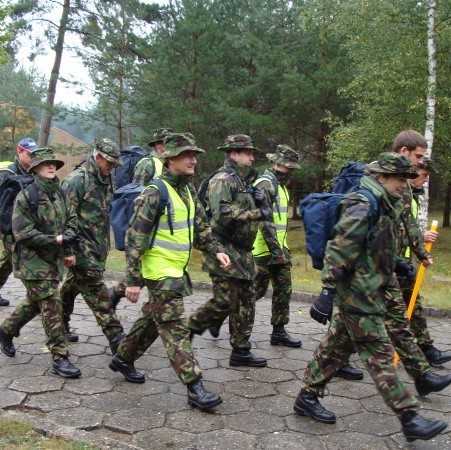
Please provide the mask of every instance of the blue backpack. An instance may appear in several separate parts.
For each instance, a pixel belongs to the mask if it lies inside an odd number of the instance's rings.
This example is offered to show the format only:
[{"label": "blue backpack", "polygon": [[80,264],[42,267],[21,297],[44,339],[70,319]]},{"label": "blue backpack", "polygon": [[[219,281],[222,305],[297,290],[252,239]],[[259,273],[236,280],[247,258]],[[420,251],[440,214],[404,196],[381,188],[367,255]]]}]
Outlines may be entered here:
[{"label": "blue backpack", "polygon": [[[115,248],[118,250],[125,250],[125,238],[127,229],[134,212],[134,201],[146,187],[136,183],[129,183],[116,190],[113,194],[111,206],[111,224],[113,231],[115,242]],[[148,186],[156,186],[160,193],[160,200],[158,208],[158,212],[154,222],[153,234],[149,245],[150,249],[153,245],[160,217],[164,214],[164,210],[169,206],[169,196],[167,188],[163,181],[157,178],[152,181]],[[173,224],[169,223],[170,229]],[[168,215],[169,219],[170,222],[170,215]]]},{"label": "blue backpack", "polygon": [[121,153],[121,158],[123,162],[122,166],[117,166],[115,170],[115,188],[118,189],[128,184],[132,183],[133,179],[134,171],[136,165],[138,161],[147,156],[148,156],[148,152],[143,148],[139,146],[130,146],[122,149],[120,153]]},{"label": "blue backpack", "polygon": [[367,174],[362,163],[351,162],[347,166],[343,167],[334,182],[331,193],[313,193],[306,196],[300,203],[300,213],[304,224],[307,253],[311,256],[313,268],[320,270],[325,266],[323,262],[325,255],[325,251],[327,243],[333,236],[334,228],[340,216],[340,203],[344,196],[351,192],[356,192],[365,196],[370,201],[370,230],[367,237],[368,243],[372,228],[378,220],[380,214],[378,201],[372,192],[366,189],[360,189],[360,180],[362,176]]}]

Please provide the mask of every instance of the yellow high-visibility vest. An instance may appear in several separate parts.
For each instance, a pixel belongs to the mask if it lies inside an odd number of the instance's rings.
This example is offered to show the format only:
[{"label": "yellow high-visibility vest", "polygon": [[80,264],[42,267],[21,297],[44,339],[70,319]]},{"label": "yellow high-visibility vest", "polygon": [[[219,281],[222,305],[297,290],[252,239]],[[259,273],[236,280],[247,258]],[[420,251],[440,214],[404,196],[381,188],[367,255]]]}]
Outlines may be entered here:
[{"label": "yellow high-visibility vest", "polygon": [[171,218],[173,234],[171,233],[168,221],[168,209],[166,208],[164,213],[159,220],[158,227],[152,248],[146,249],[141,262],[141,267],[143,278],[147,279],[156,280],[167,278],[181,278],[189,261],[192,246],[194,227],[195,205],[188,186],[186,186],[189,198],[189,209],[178,194],[167,182],[163,181],[168,188],[169,212]]}]

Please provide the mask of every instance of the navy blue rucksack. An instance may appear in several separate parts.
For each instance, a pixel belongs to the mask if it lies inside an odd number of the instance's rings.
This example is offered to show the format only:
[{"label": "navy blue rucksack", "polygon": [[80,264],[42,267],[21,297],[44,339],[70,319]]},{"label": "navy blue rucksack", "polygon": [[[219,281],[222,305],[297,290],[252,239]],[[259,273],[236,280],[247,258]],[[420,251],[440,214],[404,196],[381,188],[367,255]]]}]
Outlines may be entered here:
[{"label": "navy blue rucksack", "polygon": [[378,220],[380,215],[378,202],[372,192],[366,189],[359,189],[361,176],[369,174],[365,171],[363,163],[350,162],[347,166],[343,167],[334,182],[331,193],[313,193],[306,196],[300,203],[300,213],[304,224],[306,245],[307,253],[311,256],[313,268],[320,270],[325,266],[323,262],[327,243],[333,236],[334,228],[339,218],[340,212],[340,203],[344,196],[351,192],[356,192],[367,197],[370,203],[370,230]]},{"label": "navy blue rucksack", "polygon": [[[134,212],[134,201],[146,187],[137,183],[129,183],[116,190],[113,194],[111,206],[111,219],[110,219],[115,241],[115,248],[118,250],[125,250],[125,238],[127,229]],[[159,220],[165,209],[169,204],[169,196],[167,188],[163,181],[157,178],[152,181],[148,186],[156,186],[160,193],[160,202],[158,208],[158,213],[155,221],[152,238],[149,244],[150,249],[152,247],[158,227]]]},{"label": "navy blue rucksack", "polygon": [[136,165],[138,161],[147,156],[148,156],[148,152],[143,148],[139,146],[129,146],[129,147],[122,148],[120,152],[123,163],[121,166],[117,166],[115,170],[115,188],[118,189],[128,184],[132,183],[133,179],[134,171]]}]

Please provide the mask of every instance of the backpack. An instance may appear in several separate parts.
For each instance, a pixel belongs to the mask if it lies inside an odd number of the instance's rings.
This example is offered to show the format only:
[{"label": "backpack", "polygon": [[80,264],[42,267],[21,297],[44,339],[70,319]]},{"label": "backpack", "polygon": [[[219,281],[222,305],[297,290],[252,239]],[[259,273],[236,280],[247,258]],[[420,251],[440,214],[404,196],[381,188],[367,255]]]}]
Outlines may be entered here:
[{"label": "backpack", "polygon": [[[125,250],[125,238],[127,229],[134,212],[134,201],[146,187],[136,183],[129,183],[114,191],[111,204],[111,219],[110,219],[115,241],[115,248],[122,251]],[[164,214],[164,210],[169,206],[169,196],[167,188],[163,181],[157,178],[152,181],[149,186],[156,186],[160,193],[160,200],[153,230],[153,235],[149,245],[150,249],[153,245],[160,217]],[[170,221],[170,214],[169,217],[169,225],[172,233],[172,224]]]},{"label": "backpack", "polygon": [[[380,214],[378,201],[372,192],[366,189],[359,189],[361,176],[367,174],[362,164],[351,162],[346,167],[342,168],[333,185],[332,193],[313,193],[306,196],[300,203],[300,213],[304,224],[307,253],[311,256],[313,268],[320,270],[325,266],[323,262],[327,243],[333,236],[333,232],[340,215],[340,203],[344,196],[351,192],[356,192],[365,196],[370,201],[370,215],[369,213],[370,225],[367,240],[369,244],[369,238],[373,227],[379,219]],[[344,192],[339,191],[343,189]]]},{"label": "backpack", "polygon": [[8,173],[0,184],[0,234],[5,235],[12,235],[12,222],[14,202],[19,192],[24,191],[30,207],[30,215],[36,220],[37,211],[39,202],[38,195],[38,190],[32,174],[18,175],[8,169]]},{"label": "backpack", "polygon": [[133,179],[134,171],[136,165],[138,161],[147,156],[148,156],[148,152],[143,148],[139,146],[130,146],[122,149],[120,153],[121,153],[121,158],[124,164],[116,167],[115,172],[115,188],[117,189],[122,187],[128,184],[132,183]]}]

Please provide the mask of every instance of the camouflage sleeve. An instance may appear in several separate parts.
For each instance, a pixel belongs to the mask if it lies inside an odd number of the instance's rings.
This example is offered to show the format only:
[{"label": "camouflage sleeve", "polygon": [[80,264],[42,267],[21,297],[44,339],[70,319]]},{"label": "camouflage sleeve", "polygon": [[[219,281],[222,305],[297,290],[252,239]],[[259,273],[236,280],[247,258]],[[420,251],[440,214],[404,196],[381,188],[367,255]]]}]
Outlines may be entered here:
[{"label": "camouflage sleeve", "polygon": [[136,286],[140,285],[141,275],[141,259],[149,244],[153,228],[160,199],[160,195],[157,188],[152,187],[147,187],[135,201],[135,210],[126,234],[125,246],[126,264],[126,280],[127,286]]},{"label": "camouflage sleeve", "polygon": [[368,217],[370,210],[370,205],[368,200],[364,200],[361,195],[354,195],[343,200],[341,206],[340,218],[334,229],[334,235],[333,239],[329,241],[326,247],[326,255],[324,261],[324,267],[321,275],[323,286],[330,289],[335,289],[336,283],[342,281],[354,268],[355,261],[361,252],[362,247],[365,242],[369,227]]},{"label": "camouflage sleeve", "polygon": [[[63,196],[62,201],[66,208],[66,220],[64,229],[63,234],[70,235],[76,235],[78,231],[78,217],[76,211],[66,195]],[[65,256],[70,256],[74,254],[74,251],[70,248],[63,249]]]},{"label": "camouflage sleeve", "polygon": [[146,186],[152,181],[155,175],[155,164],[152,157],[145,157],[139,161],[135,167],[134,171],[133,182]]},{"label": "camouflage sleeve", "polygon": [[16,198],[13,210],[12,229],[15,241],[32,248],[41,247],[50,244],[55,243],[56,236],[42,233],[36,229],[36,224],[30,212],[28,200],[26,198],[23,192],[20,192]]},{"label": "camouflage sleeve", "polygon": [[[237,221],[243,221],[260,220],[262,215],[259,209],[255,207],[255,203],[251,193],[241,189],[237,182],[233,179],[233,175],[222,173],[210,179],[208,194],[208,203],[213,217],[216,222],[221,223],[223,227],[228,227]],[[239,193],[248,196],[247,202],[238,202]]]},{"label": "camouflage sleeve", "polygon": [[[279,243],[277,235],[277,230],[275,224],[273,220],[266,220],[262,222],[261,229],[262,235],[268,248],[271,253],[272,257],[277,258],[284,256],[284,252]],[[258,186],[259,188],[264,190],[265,196],[265,204],[270,206],[272,209],[276,200],[275,195],[275,190],[273,184],[269,181],[266,180],[259,183]],[[276,212],[273,214],[277,214]]]},{"label": "camouflage sleeve", "polygon": [[196,210],[195,212],[194,235],[193,245],[197,249],[205,253],[213,255],[217,253],[225,253],[225,249],[218,243],[212,234],[210,225],[206,214],[201,202],[198,199],[194,189],[191,189],[191,193],[194,201]]},{"label": "camouflage sleeve", "polygon": [[81,202],[85,194],[85,179],[86,173],[80,169],[69,174],[62,182],[61,186],[67,197],[70,203],[72,210],[76,213]]}]

